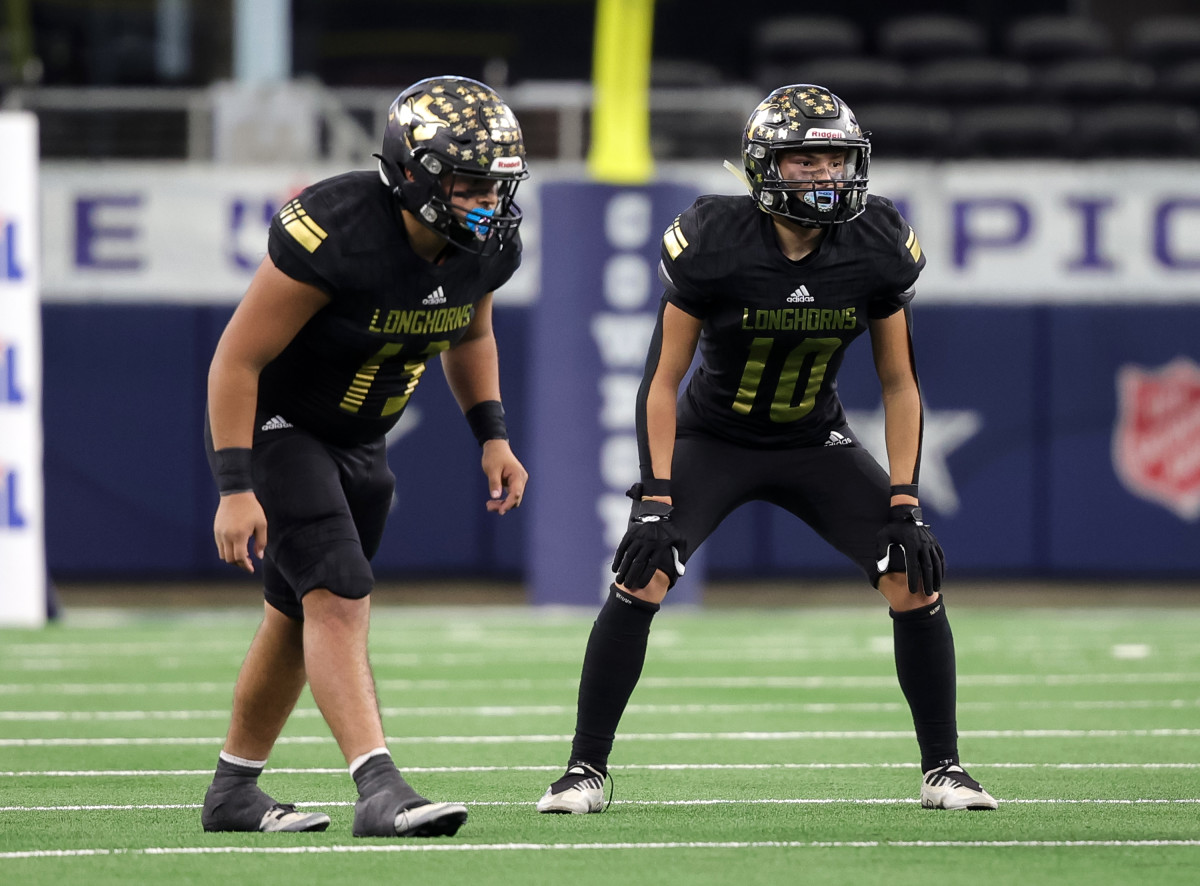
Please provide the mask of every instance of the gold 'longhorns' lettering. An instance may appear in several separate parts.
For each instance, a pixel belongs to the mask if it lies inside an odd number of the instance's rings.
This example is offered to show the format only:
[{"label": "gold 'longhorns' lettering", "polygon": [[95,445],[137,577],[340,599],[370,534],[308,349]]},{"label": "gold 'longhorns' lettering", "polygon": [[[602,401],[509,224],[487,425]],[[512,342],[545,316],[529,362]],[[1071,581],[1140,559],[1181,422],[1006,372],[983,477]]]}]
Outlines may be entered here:
[{"label": "gold 'longhorns' lettering", "polygon": [[787,308],[770,310],[743,308],[741,326],[743,330],[817,331],[832,330],[852,330],[857,328],[856,307],[849,307],[840,309],[806,308]]},{"label": "gold 'longhorns' lettering", "polygon": [[374,311],[367,328],[369,332],[388,334],[422,334],[441,333],[461,328],[470,324],[473,314],[473,306],[467,305],[429,310],[391,310],[383,315],[380,308]]}]

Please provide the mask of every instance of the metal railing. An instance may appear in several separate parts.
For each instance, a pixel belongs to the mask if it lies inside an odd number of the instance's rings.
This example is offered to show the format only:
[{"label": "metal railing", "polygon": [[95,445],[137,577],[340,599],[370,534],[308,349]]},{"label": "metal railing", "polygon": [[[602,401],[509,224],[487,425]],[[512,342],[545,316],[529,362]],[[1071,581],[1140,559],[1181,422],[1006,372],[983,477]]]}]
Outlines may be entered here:
[{"label": "metal railing", "polygon": [[[33,110],[40,118],[42,155],[45,159],[150,159],[232,162],[267,162],[279,158],[365,165],[378,146],[394,91],[371,88],[330,88],[311,81],[294,81],[275,88],[253,88],[237,100],[237,91],[225,83],[206,88],[20,87],[10,89],[0,102],[0,110]],[[650,97],[652,146],[657,157],[733,156],[745,116],[760,98],[752,86],[653,89]],[[574,80],[519,83],[501,92],[522,121],[530,156],[576,162],[586,156],[592,97],[591,84]],[[287,113],[272,116],[275,134],[251,146],[233,136],[231,119],[253,113],[255,100],[265,113],[277,102],[288,103]]]}]

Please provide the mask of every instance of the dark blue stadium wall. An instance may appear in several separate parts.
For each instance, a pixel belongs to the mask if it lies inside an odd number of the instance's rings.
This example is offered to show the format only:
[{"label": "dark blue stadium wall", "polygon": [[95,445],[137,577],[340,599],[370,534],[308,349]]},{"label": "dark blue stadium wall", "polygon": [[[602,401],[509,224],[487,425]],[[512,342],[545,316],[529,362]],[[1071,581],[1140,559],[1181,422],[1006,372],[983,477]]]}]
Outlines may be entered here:
[{"label": "dark blue stadium wall", "polygon": [[[1086,306],[977,307],[917,306],[915,331],[922,383],[943,447],[937,464],[926,463],[926,482],[941,482],[941,508],[929,507],[948,554],[951,575],[1194,577],[1200,567],[1195,490],[1200,429],[1194,421],[1155,430],[1152,413],[1138,426],[1147,443],[1120,455],[1137,475],[1131,481],[1152,491],[1136,495],[1118,473],[1114,432],[1130,423],[1117,386],[1123,368],[1144,367],[1148,379],[1175,360],[1173,403],[1195,405],[1200,397],[1200,307],[1125,305],[1112,307]],[[201,446],[207,362],[231,309],[208,306],[137,306],[49,304],[44,307],[44,358],[46,539],[50,573],[57,580],[132,578],[215,578],[232,574],[214,555],[209,523],[216,500]],[[389,450],[397,481],[396,508],[375,565],[380,576],[523,576],[530,513],[520,510],[499,520],[487,514],[476,446],[434,363],[414,398],[409,429]],[[803,525],[764,506],[750,506],[735,514],[708,544],[708,569],[712,578],[851,575],[851,570]],[[528,452],[537,429],[530,395],[530,308],[505,308],[496,315],[506,402],[517,453]],[[880,402],[866,342],[853,349],[842,372],[841,392],[849,409],[872,415]]]}]

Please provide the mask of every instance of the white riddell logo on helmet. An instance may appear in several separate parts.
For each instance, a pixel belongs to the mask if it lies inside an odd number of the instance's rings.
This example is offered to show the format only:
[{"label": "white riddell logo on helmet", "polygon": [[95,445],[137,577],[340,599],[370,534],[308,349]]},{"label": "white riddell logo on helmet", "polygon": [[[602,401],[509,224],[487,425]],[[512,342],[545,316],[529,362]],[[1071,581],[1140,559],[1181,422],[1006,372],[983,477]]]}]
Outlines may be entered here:
[{"label": "white riddell logo on helmet", "polygon": [[827,139],[842,139],[846,138],[845,133],[839,130],[817,129],[810,129],[806,134],[806,139],[824,138]]},{"label": "white riddell logo on helmet", "polygon": [[446,303],[446,298],[442,286],[439,286],[424,298],[421,303],[427,306],[442,304]]},{"label": "white riddell logo on helmet", "polygon": [[786,301],[790,303],[809,302],[814,302],[815,298],[810,294],[805,285],[801,285],[788,296]]},{"label": "white riddell logo on helmet", "polygon": [[491,167],[491,171],[496,172],[516,172],[523,169],[524,163],[522,159],[518,157],[498,157],[493,160]]}]

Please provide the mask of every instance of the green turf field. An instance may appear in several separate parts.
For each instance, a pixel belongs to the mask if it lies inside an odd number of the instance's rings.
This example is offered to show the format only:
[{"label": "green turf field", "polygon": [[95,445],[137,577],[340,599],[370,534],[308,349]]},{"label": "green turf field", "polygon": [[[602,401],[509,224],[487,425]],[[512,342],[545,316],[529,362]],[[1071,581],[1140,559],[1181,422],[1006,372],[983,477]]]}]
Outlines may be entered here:
[{"label": "green turf field", "polygon": [[252,608],[223,613],[125,609],[69,611],[64,621],[40,632],[0,631],[0,881],[6,884],[354,884],[373,883],[680,884],[854,883],[1196,884],[1200,870],[1200,604],[1194,609],[951,609],[959,653],[961,750],[966,767],[1002,802],[998,812],[938,812],[919,809],[915,739],[895,681],[887,612],[878,609],[665,609],[655,622],[649,659],[612,759],[616,798],[603,816],[542,816],[532,806],[566,760],[581,654],[593,614],[524,609],[376,607],[372,639],[373,660],[389,741],[401,770],[427,797],[467,802],[471,817],[457,837],[432,840],[355,840],[349,834],[355,790],[325,726],[306,693],[260,783],[278,799],[328,811],[334,823],[322,834],[203,834],[198,809],[226,727],[232,682],[258,618]]}]

